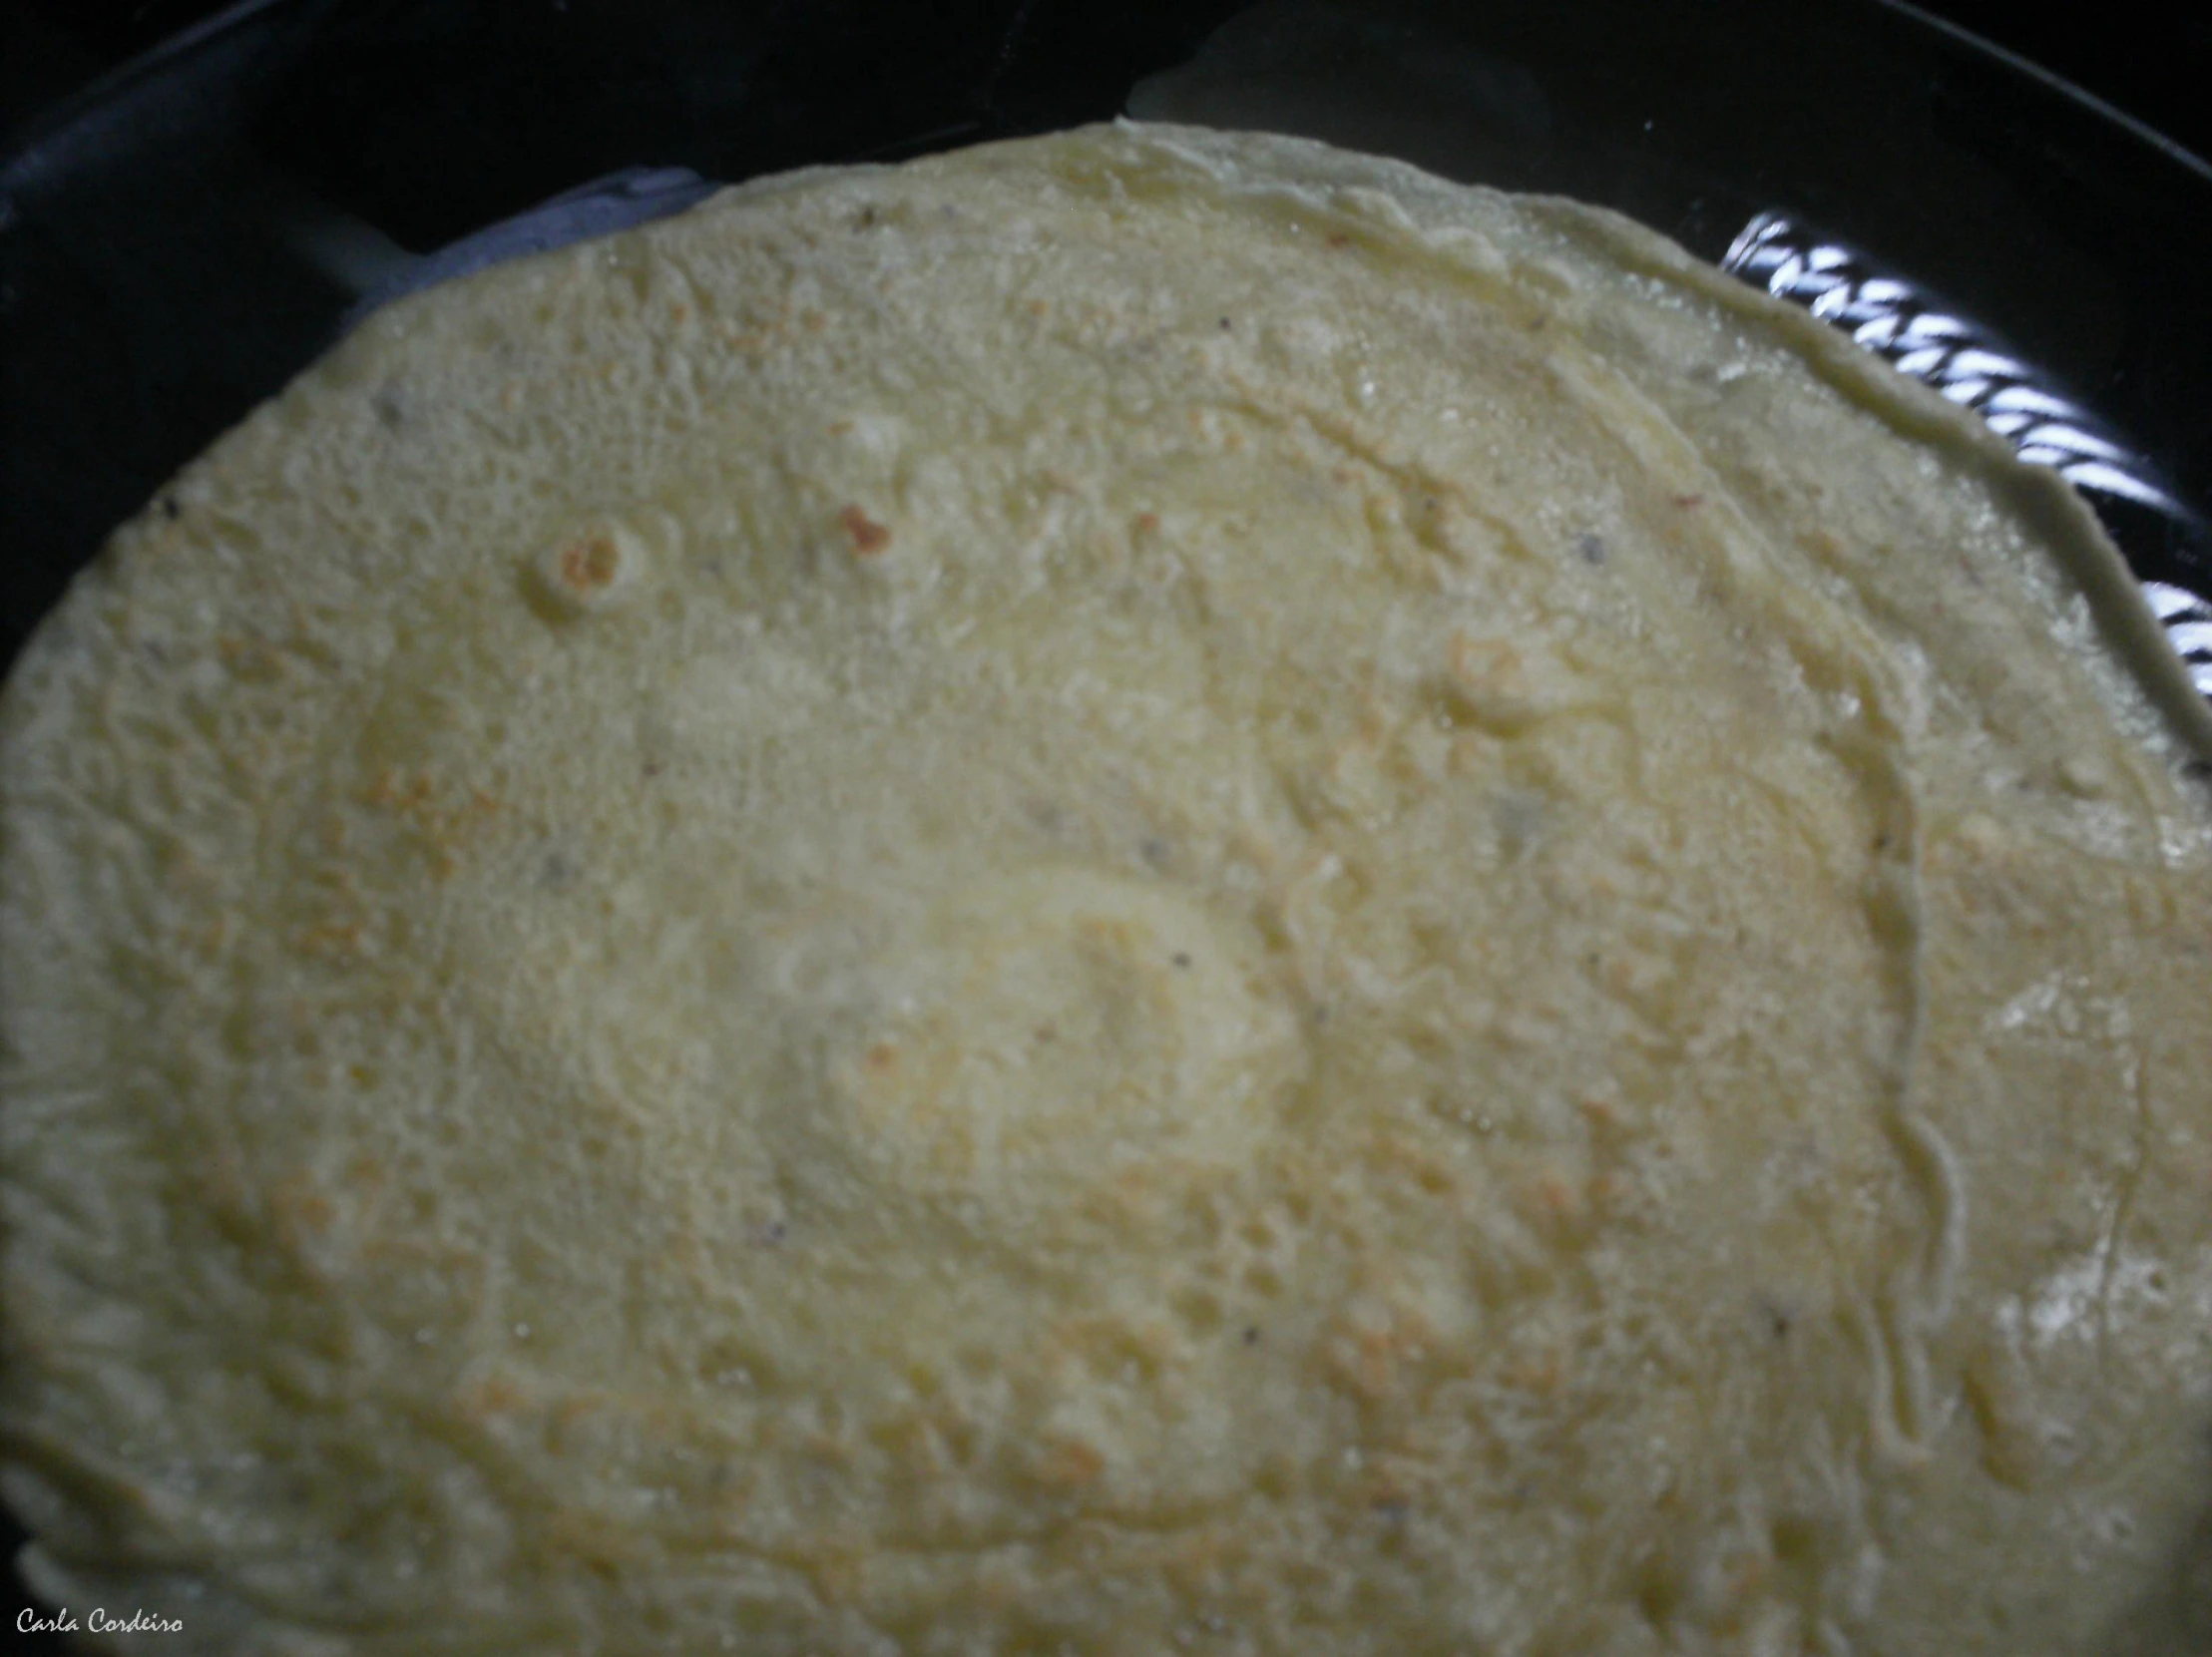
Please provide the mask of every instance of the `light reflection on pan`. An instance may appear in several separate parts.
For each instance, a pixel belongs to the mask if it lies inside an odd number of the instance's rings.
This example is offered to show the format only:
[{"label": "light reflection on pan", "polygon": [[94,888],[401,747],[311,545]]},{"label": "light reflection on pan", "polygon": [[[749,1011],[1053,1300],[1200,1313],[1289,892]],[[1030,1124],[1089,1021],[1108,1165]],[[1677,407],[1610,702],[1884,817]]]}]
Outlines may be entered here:
[{"label": "light reflection on pan", "polygon": [[[1885,272],[1861,250],[1821,234],[1783,213],[1767,210],[1750,219],[1723,257],[1721,267],[1849,333],[1857,343],[1976,414],[2012,445],[2021,461],[2053,468],[2088,501],[2131,563],[2142,569],[2141,543],[2147,536],[2204,546],[2205,526],[2166,487],[2150,463],[2098,417],[2053,389],[2037,369],[2001,347],[1987,328],[1910,282]],[[2212,699],[2212,602],[2168,581],[2143,582],[2145,598],[2200,692]]]}]

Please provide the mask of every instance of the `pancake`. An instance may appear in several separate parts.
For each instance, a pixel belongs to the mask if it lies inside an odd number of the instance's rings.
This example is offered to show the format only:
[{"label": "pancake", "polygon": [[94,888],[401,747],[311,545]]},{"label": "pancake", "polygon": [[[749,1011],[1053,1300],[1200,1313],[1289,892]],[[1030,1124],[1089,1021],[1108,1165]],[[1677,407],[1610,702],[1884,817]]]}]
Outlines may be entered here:
[{"label": "pancake", "polygon": [[34,1535],[24,1574],[54,1599],[182,1620],[139,1644],[166,1653],[1327,1654],[2036,1653],[2185,1649],[2212,1522],[2212,726],[2084,508],[1943,400],[1622,218],[1283,139],[1126,125],[740,187],[674,220],[485,272],[390,306],[181,475],[81,580],[17,664],[0,710],[0,1189],[7,1217],[0,1489]]}]

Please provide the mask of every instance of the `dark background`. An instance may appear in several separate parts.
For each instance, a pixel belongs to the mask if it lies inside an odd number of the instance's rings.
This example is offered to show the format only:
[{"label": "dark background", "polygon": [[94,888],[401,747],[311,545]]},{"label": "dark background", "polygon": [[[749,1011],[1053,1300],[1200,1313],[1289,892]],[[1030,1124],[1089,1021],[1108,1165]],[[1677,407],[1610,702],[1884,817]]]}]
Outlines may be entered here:
[{"label": "dark background", "polygon": [[[1920,9],[1970,30],[2075,84],[2203,157],[2212,158],[2212,9],[2197,0],[2100,0],[2092,6],[2036,5],[2024,0],[1925,0]],[[0,144],[44,107],[170,34],[221,8],[218,0],[0,0]],[[775,10],[775,0],[732,0],[732,11]],[[596,0],[545,0],[549,11],[594,5]],[[896,9],[900,0],[885,0],[884,10]]]}]

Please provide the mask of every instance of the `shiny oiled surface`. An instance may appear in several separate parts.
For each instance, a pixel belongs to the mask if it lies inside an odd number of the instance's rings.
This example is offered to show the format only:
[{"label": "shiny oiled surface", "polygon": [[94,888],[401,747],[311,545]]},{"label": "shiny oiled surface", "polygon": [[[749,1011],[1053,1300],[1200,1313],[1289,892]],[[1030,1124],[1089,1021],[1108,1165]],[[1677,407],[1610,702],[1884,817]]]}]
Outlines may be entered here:
[{"label": "shiny oiled surface", "polygon": [[40,1537],[32,1580],[56,1598],[191,1602],[183,1650],[678,1650],[1400,1651],[2091,1651],[2179,1624],[2205,1502],[2212,1134],[2206,718],[2079,505],[1956,411],[1798,316],[1595,209],[1496,196],[1296,142],[1133,127],[751,187],[657,227],[477,275],[389,308],[159,497],[30,646],[0,724],[0,1033],[6,1036],[6,1495]]}]

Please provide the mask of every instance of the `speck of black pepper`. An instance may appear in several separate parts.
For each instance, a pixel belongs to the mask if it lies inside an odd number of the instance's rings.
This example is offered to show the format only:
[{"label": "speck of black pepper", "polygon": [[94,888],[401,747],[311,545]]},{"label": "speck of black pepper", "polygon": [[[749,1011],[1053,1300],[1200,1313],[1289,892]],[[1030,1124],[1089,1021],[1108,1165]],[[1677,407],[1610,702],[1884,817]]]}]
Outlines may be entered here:
[{"label": "speck of black pepper", "polygon": [[1765,1314],[1772,1337],[1778,1341],[1787,1337],[1791,1330],[1793,1321],[1789,1313],[1781,1307],[1772,1303],[1763,1303],[1762,1308]]},{"label": "speck of black pepper", "polygon": [[758,1240],[764,1245],[772,1246],[781,1243],[787,1235],[787,1226],[783,1220],[774,1220],[760,1227],[757,1233]]},{"label": "speck of black pepper", "polygon": [[1144,839],[1140,846],[1140,852],[1145,861],[1155,867],[1163,866],[1167,856],[1167,846],[1165,840],[1155,837]]},{"label": "speck of black pepper", "polygon": [[1173,966],[1179,969],[1188,969],[1192,963],[1192,959],[1188,953],[1178,951],[1173,954],[1171,958]]},{"label": "speck of black pepper", "polygon": [[1873,843],[1873,849],[1878,852],[1887,851],[1891,844],[1891,837],[1885,832],[1877,834]]},{"label": "speck of black pepper", "polygon": [[1221,316],[1218,322],[1219,328],[1225,331],[1232,329],[1232,323],[1230,318],[1226,316]]},{"label": "speck of black pepper", "polygon": [[663,772],[663,763],[657,759],[648,759],[643,762],[643,775],[649,779],[657,777]]},{"label": "speck of black pepper", "polygon": [[1584,533],[1576,539],[1576,548],[1583,561],[1592,566],[1601,566],[1606,560],[1606,550],[1602,539],[1594,533]]},{"label": "speck of black pepper", "polygon": [[1247,1326],[1242,1332],[1242,1341],[1245,1346],[1256,1346],[1261,1341],[1261,1331],[1255,1326]]},{"label": "speck of black pepper", "polygon": [[178,520],[182,514],[182,510],[178,502],[173,497],[165,496],[160,499],[160,509],[166,518],[172,521]]}]

